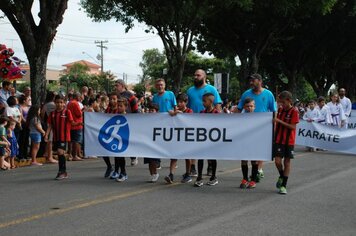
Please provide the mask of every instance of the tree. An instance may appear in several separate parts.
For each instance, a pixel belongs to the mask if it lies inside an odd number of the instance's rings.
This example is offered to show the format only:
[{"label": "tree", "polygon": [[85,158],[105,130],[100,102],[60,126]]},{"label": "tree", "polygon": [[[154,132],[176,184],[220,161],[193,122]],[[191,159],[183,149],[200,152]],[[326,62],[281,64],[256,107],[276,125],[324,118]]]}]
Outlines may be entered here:
[{"label": "tree", "polygon": [[39,9],[38,17],[41,19],[37,25],[32,14],[32,8],[34,0],[0,0],[0,8],[9,20],[19,36],[30,64],[31,72],[30,77],[32,93],[32,103],[39,106],[45,98],[46,88],[46,77],[47,60],[51,44],[56,34],[58,25],[62,23],[64,13],[67,8],[67,4],[68,0],[63,0],[39,1]]},{"label": "tree", "polygon": [[127,26],[127,31],[133,27],[135,19],[141,23],[145,23],[148,27],[146,32],[156,32],[161,39],[164,46],[168,64],[168,72],[173,84],[172,90],[177,94],[180,89],[185,64],[187,55],[191,48],[193,38],[197,33],[197,29],[200,24],[202,19],[205,15],[206,9],[208,5],[208,1],[204,1],[186,0],[182,1],[170,0],[143,0],[139,1],[135,0],[81,0],[81,4],[90,17],[97,21],[115,19],[121,22]]},{"label": "tree", "polygon": [[241,5],[241,1],[233,0],[229,0],[222,3],[220,2],[215,5],[204,20],[200,32],[201,33],[198,42],[198,47],[200,51],[209,51],[216,55],[231,56],[238,56],[241,63],[239,77],[242,82],[241,87],[246,90],[248,83],[246,78],[249,74],[257,72],[259,68],[261,59],[269,47],[274,43],[279,40],[284,31],[297,25],[296,19],[311,16],[317,12],[325,13],[331,10],[335,0],[322,1],[318,0],[311,1],[285,0],[250,1],[250,4]]},{"label": "tree", "polygon": [[[79,63],[75,63],[69,70],[68,73],[64,74],[60,77],[60,82],[62,86],[66,89],[67,93],[71,90],[78,91],[84,86],[90,87],[94,89],[94,91],[104,91],[107,87],[111,88],[114,87],[114,83],[115,77],[110,71],[98,74],[100,75],[94,74],[89,74],[90,70],[88,66]],[[106,91],[109,92],[111,91]]]},{"label": "tree", "polygon": [[162,53],[156,48],[152,49],[148,49],[143,51],[142,61],[139,64],[142,69],[143,74],[142,78],[142,82],[146,81],[153,78],[158,78],[162,76],[163,70],[164,69],[165,69],[167,65],[165,64],[166,60],[166,56]]}]

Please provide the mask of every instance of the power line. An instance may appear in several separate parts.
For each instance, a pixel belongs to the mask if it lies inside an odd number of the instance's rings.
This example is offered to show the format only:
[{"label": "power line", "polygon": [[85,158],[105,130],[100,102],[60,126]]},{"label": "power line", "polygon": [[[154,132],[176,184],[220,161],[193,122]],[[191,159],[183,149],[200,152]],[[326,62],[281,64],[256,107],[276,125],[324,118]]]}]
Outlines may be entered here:
[{"label": "power line", "polygon": [[[99,37],[91,36],[76,35],[72,34],[58,34],[56,35],[62,36],[66,36],[78,38],[82,38],[95,39]],[[139,37],[106,37],[106,39],[113,39],[111,40],[120,39],[135,39],[148,38],[145,36],[141,36]]]}]

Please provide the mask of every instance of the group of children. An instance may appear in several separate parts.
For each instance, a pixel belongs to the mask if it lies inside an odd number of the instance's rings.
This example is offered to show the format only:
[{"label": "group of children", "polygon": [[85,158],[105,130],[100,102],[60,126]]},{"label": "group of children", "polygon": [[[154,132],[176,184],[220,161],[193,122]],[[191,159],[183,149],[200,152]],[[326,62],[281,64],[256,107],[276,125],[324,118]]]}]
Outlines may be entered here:
[{"label": "group of children", "polygon": [[[295,133],[296,125],[299,121],[299,117],[298,110],[293,107],[292,96],[290,92],[285,91],[280,94],[278,99],[280,106],[277,116],[274,120],[275,124],[275,141],[274,152],[275,162],[279,175],[276,185],[281,194],[287,194],[287,182],[290,171],[290,161],[293,157],[293,152],[295,141]],[[106,170],[104,176],[106,178],[114,179],[118,182],[124,182],[128,177],[125,167],[125,157],[116,157],[113,170],[109,157],[103,157],[106,164]],[[243,177],[239,188],[255,188],[258,181],[257,175],[258,171],[258,166],[257,161],[251,161],[252,167],[252,172],[250,178],[248,175],[248,161],[241,161],[241,166]],[[182,177],[181,182],[188,183],[192,181],[192,177],[197,176],[194,186],[199,187],[204,186],[202,171],[203,173],[204,160],[198,160],[198,171],[197,175],[192,174],[192,159],[185,159],[185,172]],[[120,97],[116,92],[109,95],[109,105],[105,112],[108,113],[125,114],[127,103],[125,99]],[[176,115],[182,113],[192,113],[193,111],[187,107],[189,97],[185,94],[179,94],[176,99],[177,101],[177,109],[170,112],[170,115]],[[157,182],[159,175],[157,170],[161,159],[149,158],[144,158],[144,163],[149,165],[150,178],[149,182]],[[204,110],[200,113],[212,113],[217,114],[221,112],[214,107],[214,94],[208,93],[203,95],[203,100]],[[217,160],[207,160],[211,168],[211,177],[205,184],[212,186],[218,184],[218,180],[216,176],[217,164]],[[165,178],[167,183],[173,183],[175,170],[177,163],[177,159],[171,159],[169,173]],[[244,102],[244,112],[253,112],[255,108],[255,103],[253,99],[247,98]],[[158,104],[151,104],[147,106],[150,113],[159,112]]]},{"label": "group of children", "polygon": [[341,128],[347,128],[347,117],[340,101],[339,95],[335,92],[331,97],[331,101],[326,104],[325,97],[319,97],[316,102],[313,100],[309,101],[307,109],[303,116],[303,120],[310,122],[317,122],[323,124],[335,126]]},{"label": "group of children", "polygon": [[[11,109],[11,113],[5,113],[9,116],[0,116],[0,134],[1,138],[0,145],[0,166],[1,170],[13,169],[17,167],[15,164],[15,159],[19,154],[19,145],[16,136],[16,131],[25,128],[29,130],[29,134],[31,141],[31,165],[43,165],[36,160],[37,154],[41,140],[41,135],[43,136],[45,132],[42,128],[40,118],[40,108],[37,106],[31,106],[28,111],[26,118],[26,122],[21,122],[21,116],[19,111],[16,106],[18,102],[16,97],[13,96],[8,99],[8,106],[10,106],[5,109]],[[17,114],[19,115],[12,115]]]},{"label": "group of children", "polygon": [[[53,131],[53,146],[58,154],[58,172],[55,179],[60,180],[68,178],[65,154],[70,137],[70,132],[71,126],[82,125],[78,123],[74,122],[71,112],[66,107],[66,103],[65,98],[61,95],[56,95],[54,100],[55,106],[55,110],[50,113],[47,120],[48,127],[46,131],[43,131],[40,120],[40,108],[37,106],[31,106],[28,115],[27,121],[30,131],[30,135],[32,143],[31,155],[35,160],[39,146],[43,135],[45,141],[48,141],[49,134]],[[279,94],[278,100],[280,105],[277,116],[274,120],[275,124],[275,139],[274,154],[276,166],[280,175],[276,184],[280,194],[287,194],[286,186],[290,170],[290,161],[293,157],[293,150],[295,142],[295,133],[296,125],[299,121],[298,112],[293,106],[291,93],[285,91]],[[1,166],[3,166],[5,155],[10,163],[10,168],[14,166],[14,156],[16,156],[16,140],[14,140],[14,129],[17,123],[5,117],[0,117],[0,144]],[[104,177],[114,179],[119,182],[123,182],[127,180],[128,176],[125,168],[126,164],[124,157],[116,157],[114,163],[113,169],[109,157],[102,158],[106,164],[106,169]],[[127,109],[128,103],[126,99],[121,97],[118,93],[114,92],[109,95],[109,104],[104,113],[125,114]],[[240,188],[256,188],[258,166],[256,161],[252,161],[252,173],[249,179],[247,161],[241,161],[241,166],[243,178]],[[200,113],[212,113],[217,114],[221,112],[214,107],[214,94],[208,93],[203,95],[203,100],[204,110]],[[188,101],[187,95],[183,94],[179,94],[177,98],[177,109],[170,115],[176,115],[180,113],[192,113],[191,109],[187,107]],[[151,175],[150,182],[156,182],[159,177],[157,170],[160,159],[145,158],[144,162],[149,164],[149,170]],[[211,167],[211,176],[209,180],[206,184],[213,186],[219,183],[216,176],[217,164],[217,160],[208,160]],[[188,183],[192,181],[192,160],[186,158],[186,170],[182,178],[181,182]],[[198,171],[196,180],[193,186],[200,187],[204,185],[202,174],[203,170],[204,160],[198,160]],[[176,159],[171,159],[170,172],[165,179],[168,183],[172,183],[177,161]],[[247,98],[244,102],[244,112],[253,112],[255,108],[255,103],[253,99]],[[159,110],[156,104],[150,104],[148,107],[149,112],[156,112]]]}]

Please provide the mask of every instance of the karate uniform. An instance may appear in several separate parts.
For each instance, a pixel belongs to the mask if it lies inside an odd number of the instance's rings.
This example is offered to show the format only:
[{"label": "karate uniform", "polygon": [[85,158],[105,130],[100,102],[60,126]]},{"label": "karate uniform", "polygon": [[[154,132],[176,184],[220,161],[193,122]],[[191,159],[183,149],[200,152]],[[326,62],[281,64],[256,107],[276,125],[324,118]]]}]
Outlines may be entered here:
[{"label": "karate uniform", "polygon": [[343,109],[341,103],[337,103],[333,104],[334,103],[331,102],[327,103],[328,108],[329,106],[332,122],[330,123],[334,126],[341,127],[341,121],[346,121],[346,117]]}]

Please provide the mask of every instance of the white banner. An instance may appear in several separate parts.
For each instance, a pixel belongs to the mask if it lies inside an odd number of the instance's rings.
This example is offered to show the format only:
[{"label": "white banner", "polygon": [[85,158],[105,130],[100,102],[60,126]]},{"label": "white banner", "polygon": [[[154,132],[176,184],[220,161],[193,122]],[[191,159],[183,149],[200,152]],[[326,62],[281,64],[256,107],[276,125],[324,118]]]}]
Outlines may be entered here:
[{"label": "white banner", "polygon": [[339,152],[352,154],[356,154],[356,129],[342,129],[335,127],[321,124],[314,122],[307,122],[301,120],[297,126],[296,135],[296,144],[299,145],[317,148],[326,149],[326,150]]},{"label": "white banner", "polygon": [[182,114],[172,117],[167,114],[130,114],[122,115],[87,112],[85,116],[84,138],[85,144],[85,154],[88,156],[106,156],[139,157],[188,159],[251,160],[271,160],[272,156],[272,113],[228,114]]}]

